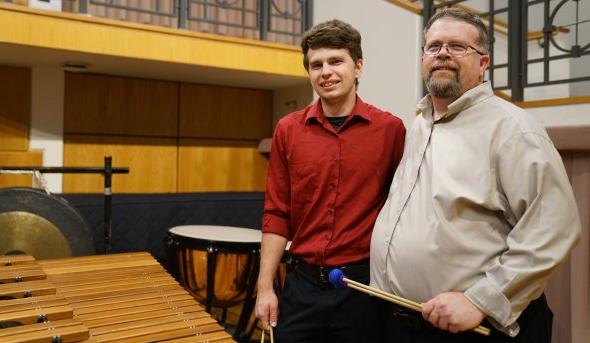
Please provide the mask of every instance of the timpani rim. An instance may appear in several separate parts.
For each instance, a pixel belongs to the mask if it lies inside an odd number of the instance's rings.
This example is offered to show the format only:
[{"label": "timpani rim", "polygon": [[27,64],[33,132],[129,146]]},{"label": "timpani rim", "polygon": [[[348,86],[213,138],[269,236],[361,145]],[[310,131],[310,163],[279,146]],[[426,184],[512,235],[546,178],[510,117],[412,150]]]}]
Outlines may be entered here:
[{"label": "timpani rim", "polygon": [[170,228],[168,233],[181,237],[189,239],[195,239],[205,241],[232,243],[261,243],[262,234],[261,230],[242,227],[214,225],[182,225]]}]

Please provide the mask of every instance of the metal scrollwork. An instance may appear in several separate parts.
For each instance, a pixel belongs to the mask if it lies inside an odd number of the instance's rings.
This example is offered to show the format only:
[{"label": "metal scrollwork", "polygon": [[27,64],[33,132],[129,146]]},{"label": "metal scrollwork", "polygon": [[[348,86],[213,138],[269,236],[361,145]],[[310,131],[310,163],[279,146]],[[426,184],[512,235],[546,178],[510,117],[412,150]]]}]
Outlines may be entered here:
[{"label": "metal scrollwork", "polygon": [[[556,6],[553,10],[549,18],[549,23],[548,27],[544,28],[543,32],[549,32],[549,39],[552,45],[556,47],[560,51],[571,54],[573,58],[574,57],[581,57],[582,53],[590,48],[590,42],[583,47],[581,47],[579,43],[579,39],[578,35],[579,25],[590,20],[586,20],[582,21],[579,20],[579,1],[575,0],[562,0]],[[562,25],[562,27],[575,26],[576,33],[575,38],[575,43],[568,49],[561,46],[555,39],[552,33],[556,30],[556,26],[553,24],[556,16],[560,9],[569,1],[572,1],[576,3],[576,20],[574,23],[566,25]]]},{"label": "metal scrollwork", "polygon": [[302,15],[303,3],[304,0],[296,0],[296,2],[300,5],[292,12],[287,11],[289,10],[281,10],[277,4],[275,0],[270,0],[271,5],[274,10],[280,17],[288,19],[300,19]]}]

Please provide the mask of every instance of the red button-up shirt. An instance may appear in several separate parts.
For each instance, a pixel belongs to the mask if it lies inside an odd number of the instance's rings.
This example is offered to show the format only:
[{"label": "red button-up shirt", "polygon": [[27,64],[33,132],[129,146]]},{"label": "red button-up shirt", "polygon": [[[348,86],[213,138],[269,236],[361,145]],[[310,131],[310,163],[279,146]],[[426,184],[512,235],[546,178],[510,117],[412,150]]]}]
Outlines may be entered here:
[{"label": "red button-up shirt", "polygon": [[275,233],[291,240],[290,253],[313,265],[334,266],[347,264],[368,258],[371,234],[378,213],[385,201],[394,172],[402,156],[405,136],[405,129],[402,121],[391,114],[365,103],[358,96],[351,114],[337,132],[325,117],[319,100],[302,110],[289,114],[278,122],[273,137],[270,155],[262,231],[266,233]]}]

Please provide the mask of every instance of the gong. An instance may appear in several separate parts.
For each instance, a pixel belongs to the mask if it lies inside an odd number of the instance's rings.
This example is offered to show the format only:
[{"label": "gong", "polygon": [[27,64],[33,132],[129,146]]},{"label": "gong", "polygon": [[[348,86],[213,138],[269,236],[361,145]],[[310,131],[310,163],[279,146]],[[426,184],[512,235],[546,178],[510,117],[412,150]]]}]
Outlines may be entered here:
[{"label": "gong", "polygon": [[81,215],[63,199],[40,190],[28,188],[9,188],[0,190],[0,255],[7,254],[29,254],[38,259],[59,258],[64,257],[90,255],[95,254],[95,249],[92,232]]}]

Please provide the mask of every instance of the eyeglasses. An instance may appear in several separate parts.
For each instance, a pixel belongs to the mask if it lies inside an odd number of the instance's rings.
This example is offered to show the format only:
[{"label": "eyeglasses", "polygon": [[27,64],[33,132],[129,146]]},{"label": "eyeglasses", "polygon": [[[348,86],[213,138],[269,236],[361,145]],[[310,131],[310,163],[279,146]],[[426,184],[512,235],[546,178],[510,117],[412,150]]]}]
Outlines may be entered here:
[{"label": "eyeglasses", "polygon": [[422,47],[424,55],[429,56],[435,56],[439,54],[442,48],[446,47],[447,52],[451,55],[455,57],[462,57],[468,54],[470,48],[477,53],[481,55],[486,55],[486,53],[481,52],[472,46],[470,45],[466,45],[459,43],[447,43],[443,44],[437,43],[427,45]]}]

